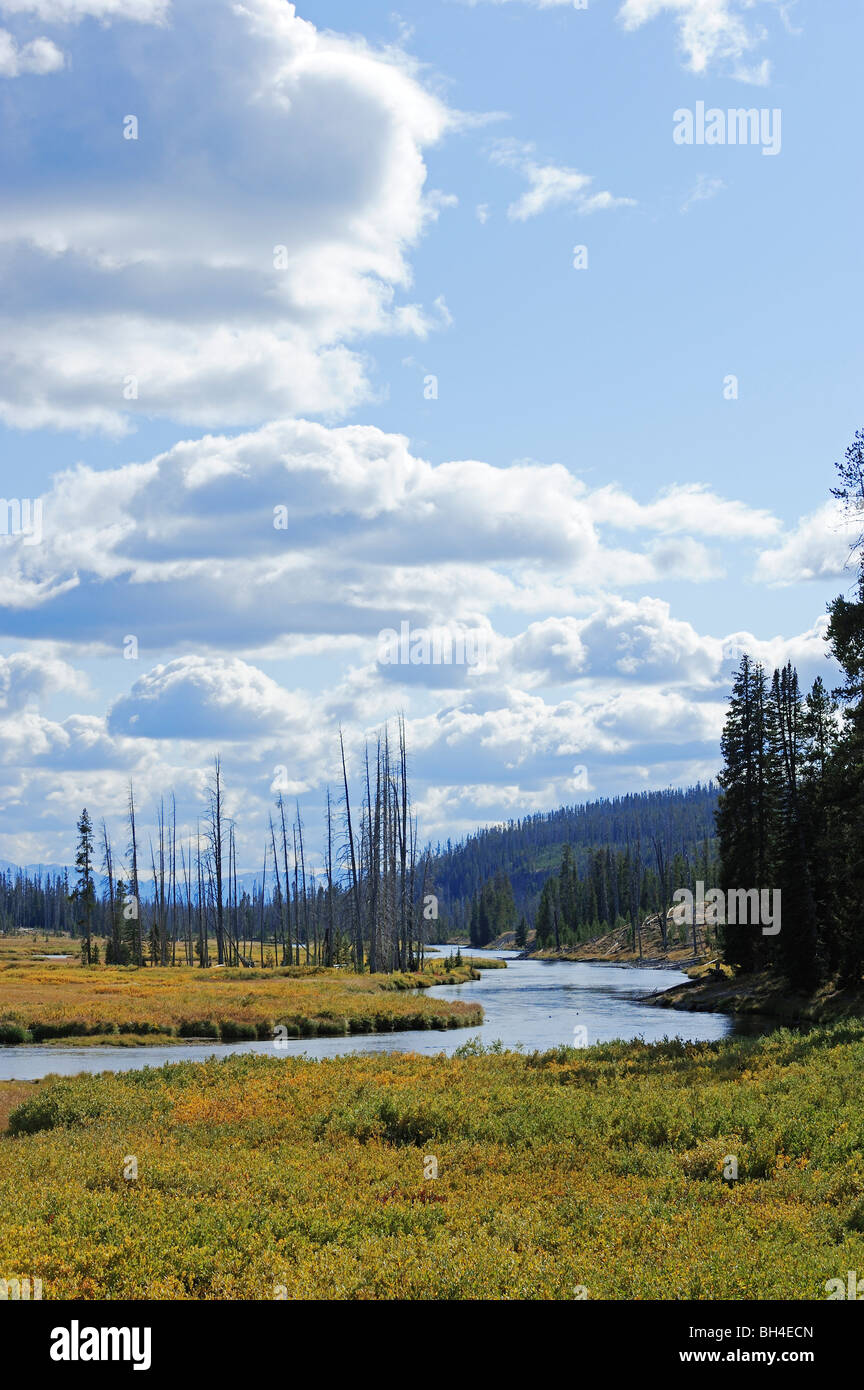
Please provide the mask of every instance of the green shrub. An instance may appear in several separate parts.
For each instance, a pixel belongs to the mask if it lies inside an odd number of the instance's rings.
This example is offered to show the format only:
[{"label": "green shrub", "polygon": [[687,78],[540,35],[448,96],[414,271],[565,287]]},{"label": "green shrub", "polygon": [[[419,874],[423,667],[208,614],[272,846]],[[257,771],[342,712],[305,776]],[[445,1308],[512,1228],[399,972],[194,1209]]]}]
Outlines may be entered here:
[{"label": "green shrub", "polygon": [[190,1020],[186,1019],[181,1021],[177,1028],[177,1035],[186,1038],[202,1038],[219,1040],[220,1035],[219,1025],[212,1020],[205,1019]]},{"label": "green shrub", "polygon": [[12,1045],[24,1043],[31,1041],[31,1035],[26,1029],[17,1024],[6,1022],[0,1022],[0,1044],[7,1045]]},{"label": "green shrub", "polygon": [[228,1042],[239,1041],[256,1040],[258,1036],[257,1026],[252,1023],[230,1020],[222,1020],[219,1031],[222,1040]]},{"label": "green shrub", "polygon": [[87,1036],[90,1031],[90,1026],[81,1021],[73,1021],[57,1023],[31,1023],[30,1030],[33,1040],[37,1042],[68,1037],[80,1037]]}]

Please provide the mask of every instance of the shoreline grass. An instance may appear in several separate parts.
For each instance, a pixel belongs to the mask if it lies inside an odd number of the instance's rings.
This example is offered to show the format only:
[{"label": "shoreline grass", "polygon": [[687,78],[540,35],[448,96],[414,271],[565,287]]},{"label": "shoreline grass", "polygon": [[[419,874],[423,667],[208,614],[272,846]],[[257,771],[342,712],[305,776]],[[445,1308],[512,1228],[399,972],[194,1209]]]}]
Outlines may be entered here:
[{"label": "shoreline grass", "polygon": [[[581,1285],[592,1299],[825,1299],[825,1282],[864,1267],[864,1024],[857,1022],[713,1043],[616,1043],[529,1055],[482,1049],[473,1039],[454,1056],[355,1055],[320,1061],[250,1055],[14,1086],[6,1135],[0,1138],[0,1273],[42,1278],[45,1298],[115,1299],[572,1299]],[[127,1156],[137,1157],[138,1181],[123,1180]],[[729,1155],[737,1157],[738,1181],[723,1178]],[[438,1179],[424,1177],[430,1155],[438,1162]]]},{"label": "shoreline grass", "polygon": [[310,1038],[424,1029],[440,1030],[478,1026],[484,1018],[478,1002],[437,1000],[423,993],[434,985],[466,983],[481,978],[473,961],[428,960],[421,971],[357,975],[337,967],[307,966],[206,970],[185,966],[147,968],[86,966],[78,962],[43,960],[34,949],[16,954],[0,951],[0,1047],[55,1043],[141,1045],[156,1042],[273,1040],[274,1036]]}]

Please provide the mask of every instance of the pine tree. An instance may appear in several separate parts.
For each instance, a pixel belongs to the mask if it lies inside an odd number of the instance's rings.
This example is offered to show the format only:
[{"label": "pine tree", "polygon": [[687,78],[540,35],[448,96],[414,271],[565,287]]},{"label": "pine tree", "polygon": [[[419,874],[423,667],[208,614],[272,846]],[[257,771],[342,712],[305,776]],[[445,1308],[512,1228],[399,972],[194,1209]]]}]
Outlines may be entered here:
[{"label": "pine tree", "polygon": [[[725,892],[771,887],[774,848],[772,838],[777,795],[776,741],[764,669],[744,654],[734,680],[728,715],[720,742],[725,767],[718,780],[722,790],[716,817],[720,854],[720,888]],[[725,961],[741,971],[751,971],[763,962],[764,955],[756,923],[727,923],[722,931]]]},{"label": "pine tree", "polygon": [[550,877],[546,882],[542,890],[537,915],[536,924],[537,944],[540,949],[546,949],[554,940],[556,933],[558,917],[558,882],[556,877]]},{"label": "pine tree", "polygon": [[479,937],[479,899],[473,898],[471,906],[471,912],[469,934],[469,938],[471,946],[478,947],[482,944]]},{"label": "pine tree", "polygon": [[118,880],[115,887],[112,909],[111,933],[106,944],[105,964],[126,965],[133,959],[137,938],[135,921],[127,918],[127,912],[131,918],[131,904],[124,881]]},{"label": "pine tree", "polygon": [[801,988],[812,988],[818,981],[816,906],[812,883],[812,852],[810,807],[802,785],[804,772],[802,746],[805,730],[803,709],[795,669],[789,663],[781,670],[774,670],[772,692],[780,767],[780,787],[777,810],[776,844],[777,854],[777,887],[782,891],[782,919],[779,939],[780,962],[791,983]]},{"label": "pine tree", "polygon": [[75,866],[78,882],[70,897],[75,906],[75,920],[82,932],[82,961],[88,965],[94,962],[92,944],[92,928],[96,899],[93,872],[93,828],[87,809],[83,808],[77,827],[79,837],[75,860]]},{"label": "pine tree", "polygon": [[827,816],[834,898],[835,939],[832,947],[842,983],[859,984],[864,963],[864,927],[861,916],[864,899],[864,533],[861,529],[864,512],[864,431],[858,430],[843,463],[836,464],[841,484],[831,492],[843,505],[845,516],[859,531],[852,542],[852,555],[858,561],[857,597],[851,600],[839,595],[828,607],[830,618],[827,636],[829,645],[844,674],[843,684],[833,693],[841,701],[843,724],[828,766],[826,782]]}]

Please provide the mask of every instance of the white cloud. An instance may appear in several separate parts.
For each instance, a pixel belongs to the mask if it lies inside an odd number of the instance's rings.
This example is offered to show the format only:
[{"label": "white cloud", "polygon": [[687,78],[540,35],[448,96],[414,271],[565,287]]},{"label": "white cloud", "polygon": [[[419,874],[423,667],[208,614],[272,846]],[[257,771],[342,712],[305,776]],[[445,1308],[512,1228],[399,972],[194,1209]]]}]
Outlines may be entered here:
[{"label": "white cloud", "polygon": [[739,63],[734,66],[731,76],[739,81],[758,86],[766,86],[770,83],[772,71],[771,62],[767,58],[756,64],[749,65],[745,63]]},{"label": "white cloud", "polygon": [[0,717],[5,717],[37,702],[47,694],[62,691],[80,695],[88,693],[87,682],[81,673],[61,659],[32,651],[20,651],[7,656],[0,656]]},{"label": "white cloud", "polygon": [[634,205],[634,199],[614,196],[606,191],[591,193],[589,189],[593,181],[592,177],[566,167],[549,164],[539,164],[533,157],[534,147],[530,144],[509,139],[498,141],[490,153],[494,162],[516,169],[528,182],[529,188],[518,200],[508,206],[507,215],[511,220],[525,221],[551,208],[572,205],[582,214],[616,207]]},{"label": "white cloud", "polygon": [[[69,807],[87,802],[117,821],[130,775],[148,798],[176,785],[181,817],[194,824],[212,752],[222,749],[238,803],[244,863],[256,858],[274,787],[320,799],[322,782],[338,779],[336,729],[342,724],[354,763],[363,738],[397,709],[405,709],[419,797],[429,809],[424,834],[507,815],[514,806],[544,806],[621,786],[685,780],[716,764],[718,725],[733,665],[747,649],[771,666],[791,657],[805,673],[824,668],[823,628],[786,637],[701,632],[658,597],[628,598],[614,591],[675,577],[695,582],[713,570],[712,542],[725,552],[733,543],[761,555],[783,535],[776,517],[690,484],[639,501],[615,484],[593,489],[562,466],[524,458],[504,468],[469,459],[433,464],[413,454],[405,438],[372,428],[282,420],[245,434],[184,441],[150,461],[97,470],[81,466],[61,472],[44,498],[43,542],[28,547],[14,534],[0,548],[0,634],[29,646],[0,669],[0,752],[7,790],[0,822],[6,855],[57,859],[69,835]],[[402,622],[480,632],[488,650],[487,668],[383,667],[378,659],[380,632]],[[111,698],[96,701],[58,656],[70,652],[101,660]],[[126,635],[139,639],[139,663],[122,660]],[[454,805],[435,788],[472,788]],[[37,707],[50,694],[51,717]],[[449,828],[433,819],[454,812]]]},{"label": "white cloud", "polygon": [[[696,73],[703,73],[720,60],[732,60],[735,65],[733,74],[740,79],[765,83],[769,72],[765,61],[753,70],[741,65],[740,60],[764,39],[764,27],[751,25],[748,16],[760,0],[626,0],[617,14],[625,30],[633,30],[658,17],[668,15],[674,18],[680,47],[685,57],[687,68]],[[765,3],[777,6],[779,0],[761,0],[763,11]]]},{"label": "white cloud", "polygon": [[823,613],[808,631],[789,637],[778,636],[768,639],[761,639],[746,631],[729,635],[723,640],[724,674],[728,674],[745,653],[762,663],[769,676],[790,661],[799,672],[802,688],[808,688],[818,674],[826,679],[826,659],[828,651],[825,639],[829,620]]},{"label": "white cloud", "polygon": [[[61,720],[46,719],[33,704],[33,695],[66,687],[70,699],[81,694],[73,668],[16,654],[6,688],[16,687],[10,710],[0,709],[0,760],[4,767],[0,827],[5,855],[20,860],[63,860],[71,843],[71,808],[86,804],[106,816],[120,840],[128,779],[134,779],[142,824],[151,822],[154,802],[172,787],[177,791],[178,823],[188,831],[199,817],[214,752],[222,751],[232,817],[237,818],[241,868],[256,864],[266,832],[267,812],[277,794],[312,794],[313,822],[327,782],[339,783],[337,725],[344,727],[351,775],[359,774],[363,741],[394,709],[405,709],[423,835],[456,835],[478,824],[599,794],[705,779],[717,771],[718,741],[732,667],[745,649],[772,667],[793,659],[807,682],[824,669],[824,618],[798,637],[761,640],[746,632],[717,640],[672,617],[667,604],[647,598],[633,604],[610,597],[578,624],[564,616],[531,625],[517,638],[494,637],[499,667],[474,689],[458,694],[406,687],[395,696],[372,669],[345,669],[341,682],[322,691],[289,687],[246,660],[198,655],[178,658],[145,671],[109,708],[107,715],[71,713]],[[559,697],[539,688],[543,684],[559,687]]]},{"label": "white cloud", "polygon": [[8,31],[0,28],[0,77],[10,78],[25,74],[44,75],[57,71],[64,66],[64,55],[54,43],[45,37],[36,38],[20,46]]},{"label": "white cloud", "polygon": [[158,24],[164,23],[170,11],[170,0],[0,0],[0,12],[12,15],[32,15],[46,22],[76,23],[85,18],[92,17],[106,22],[112,19],[128,20],[145,23]]},{"label": "white cloud", "polygon": [[801,519],[796,527],[784,537],[781,545],[761,552],[756,563],[755,578],[768,584],[782,586],[806,580],[841,577],[846,572],[856,532],[838,504],[831,501],[813,513]]},{"label": "white cloud", "polygon": [[[691,72],[703,73],[712,65],[728,60],[731,65],[729,75],[742,81],[764,86],[770,77],[770,63],[766,58],[752,65],[741,61],[765,39],[764,25],[751,23],[751,14],[758,4],[764,14],[766,5],[774,8],[785,22],[785,0],[624,0],[617,17],[625,30],[632,31],[659,17],[671,16],[675,23],[679,47]],[[541,10],[575,7],[572,0],[462,0],[472,6],[483,3],[501,4],[524,3]]]},{"label": "white cloud", "polygon": [[686,197],[680,208],[681,213],[686,213],[694,203],[711,200],[727,187],[722,179],[715,177],[709,177],[700,173],[695,184]]},{"label": "white cloud", "polygon": [[[368,336],[387,332],[422,336],[448,320],[443,301],[429,311],[410,300],[410,253],[429,221],[453,200],[425,190],[424,148],[437,141],[455,118],[422,84],[412,60],[395,47],[377,52],[362,40],[319,31],[281,0],[185,0],[164,28],[157,25],[167,11],[157,5],[52,5],[46,0],[39,14],[145,19],[156,25],[144,50],[135,26],[64,31],[70,57],[63,96],[75,113],[79,160],[71,177],[57,180],[52,169],[5,193],[0,218],[0,342],[0,419],[17,427],[91,428],[122,433],[137,413],[209,426],[249,424],[295,412],[337,416],[370,396],[370,365],[359,346]],[[59,117],[22,90],[18,120],[34,129]],[[137,116],[138,139],[123,139],[124,111]],[[114,90],[119,82],[127,93],[120,108]]]},{"label": "white cloud", "polygon": [[135,682],[129,693],[115,702],[108,713],[107,727],[110,734],[141,738],[246,741],[277,733],[282,736],[308,729],[312,711],[308,701],[289,692],[256,667],[235,658],[185,657],[154,668]]},{"label": "white cloud", "polygon": [[[501,469],[473,459],[432,464],[411,454],[406,438],[361,425],[338,428],[294,420],[276,422],[251,433],[183,442],[149,462],[96,470],[83,466],[61,472],[44,498],[43,543],[31,546],[11,535],[0,551],[3,591],[0,626],[8,635],[115,645],[123,634],[135,634],[151,651],[201,644],[254,652],[290,634],[352,636],[372,644],[379,630],[407,618],[416,625],[457,622],[476,626],[492,608],[574,613],[582,595],[674,578],[700,582],[722,571],[702,539],[765,541],[779,530],[775,518],[697,487],[671,488],[655,500],[642,504],[614,485],[592,490],[561,465],[522,461]],[[628,549],[617,538],[634,532]]]}]

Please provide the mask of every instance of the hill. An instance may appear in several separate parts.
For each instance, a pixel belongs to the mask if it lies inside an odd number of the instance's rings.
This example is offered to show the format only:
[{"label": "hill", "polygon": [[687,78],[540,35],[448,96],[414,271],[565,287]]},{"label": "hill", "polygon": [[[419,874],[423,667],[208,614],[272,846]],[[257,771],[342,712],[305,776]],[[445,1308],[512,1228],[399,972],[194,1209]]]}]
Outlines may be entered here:
[{"label": "hill", "polygon": [[587,877],[592,856],[597,850],[624,854],[628,848],[647,871],[653,863],[655,842],[660,843],[670,864],[677,854],[686,863],[713,858],[715,839],[714,817],[719,791],[714,782],[684,790],[670,789],[641,793],[570,806],[479,830],[457,844],[437,845],[432,864],[432,878],[439,901],[441,936],[468,934],[472,904],[497,874],[509,877],[517,921],[524,916],[529,924],[534,923],[544,883],[559,871],[565,846],[569,846],[574,869],[581,878]]}]

